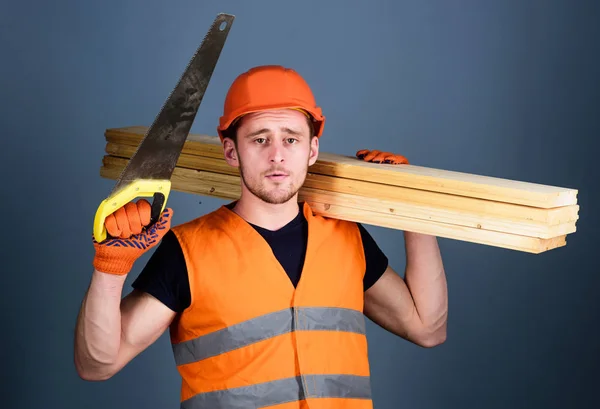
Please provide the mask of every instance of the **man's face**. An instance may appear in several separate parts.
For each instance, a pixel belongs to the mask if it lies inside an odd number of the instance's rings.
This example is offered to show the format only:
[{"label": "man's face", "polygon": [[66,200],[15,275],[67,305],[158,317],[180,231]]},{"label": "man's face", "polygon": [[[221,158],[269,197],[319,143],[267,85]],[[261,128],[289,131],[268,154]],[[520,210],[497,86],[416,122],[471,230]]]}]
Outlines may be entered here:
[{"label": "man's face", "polygon": [[285,110],[270,110],[246,115],[241,120],[237,135],[237,149],[230,140],[226,140],[224,148],[227,161],[234,166],[238,166],[243,183],[242,187],[267,203],[276,204],[284,203],[293,198],[304,183],[309,166],[315,163],[318,153],[318,138],[313,138],[310,134],[306,116],[297,110],[283,109]]}]

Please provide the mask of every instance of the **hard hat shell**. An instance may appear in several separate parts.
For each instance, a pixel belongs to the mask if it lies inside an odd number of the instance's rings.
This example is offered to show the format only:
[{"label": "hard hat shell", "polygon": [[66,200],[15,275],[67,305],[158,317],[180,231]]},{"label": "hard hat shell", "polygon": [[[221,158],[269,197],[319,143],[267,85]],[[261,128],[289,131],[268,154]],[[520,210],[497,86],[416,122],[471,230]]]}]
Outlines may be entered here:
[{"label": "hard hat shell", "polygon": [[220,139],[224,139],[224,133],[235,120],[248,113],[272,109],[293,108],[303,110],[312,118],[315,134],[318,138],[322,135],[325,118],[320,107],[316,103],[313,93],[308,84],[295,70],[278,65],[264,65],[251,68],[238,76],[231,85],[225,98],[223,115],[220,117],[217,129]]}]

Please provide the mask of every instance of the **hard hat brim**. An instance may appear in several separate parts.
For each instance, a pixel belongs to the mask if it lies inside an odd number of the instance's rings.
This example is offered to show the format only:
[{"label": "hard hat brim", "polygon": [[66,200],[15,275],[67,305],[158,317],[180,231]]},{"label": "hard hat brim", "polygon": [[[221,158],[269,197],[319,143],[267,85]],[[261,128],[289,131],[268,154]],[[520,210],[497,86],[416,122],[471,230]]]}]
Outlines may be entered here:
[{"label": "hard hat brim", "polygon": [[228,128],[242,117],[252,113],[270,110],[287,109],[295,109],[305,111],[311,118],[315,126],[315,136],[320,137],[322,134],[323,126],[325,121],[325,117],[319,107],[312,108],[307,108],[306,105],[300,104],[270,104],[259,106],[255,106],[251,108],[241,108],[236,111],[231,113],[227,118],[223,117],[220,118],[220,124],[217,130],[222,141],[224,137],[223,134]]}]

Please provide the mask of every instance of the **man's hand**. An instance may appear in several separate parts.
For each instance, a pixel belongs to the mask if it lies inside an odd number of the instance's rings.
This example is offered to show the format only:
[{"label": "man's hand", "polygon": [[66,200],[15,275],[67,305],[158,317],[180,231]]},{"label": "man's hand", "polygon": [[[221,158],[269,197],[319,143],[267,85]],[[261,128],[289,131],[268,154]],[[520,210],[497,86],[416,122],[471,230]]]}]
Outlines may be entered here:
[{"label": "man's hand", "polygon": [[377,150],[373,150],[363,149],[356,152],[356,157],[368,162],[380,163],[395,164],[410,164],[407,158],[401,155],[388,152],[384,152]]},{"label": "man's hand", "polygon": [[160,218],[154,225],[147,227],[151,218],[151,205],[144,198],[136,202],[130,202],[106,218],[105,225],[109,238],[100,243],[93,239],[93,244],[96,251],[93,263],[95,269],[101,272],[118,275],[126,275],[131,269],[135,261],[144,253],[156,245],[169,230],[172,216],[172,209],[166,208]]}]

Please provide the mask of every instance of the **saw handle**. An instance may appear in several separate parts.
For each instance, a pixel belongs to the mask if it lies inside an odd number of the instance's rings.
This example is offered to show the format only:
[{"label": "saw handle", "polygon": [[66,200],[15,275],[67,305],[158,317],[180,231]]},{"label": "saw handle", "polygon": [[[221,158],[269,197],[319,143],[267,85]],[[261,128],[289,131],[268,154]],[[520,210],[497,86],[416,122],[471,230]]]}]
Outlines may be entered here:
[{"label": "saw handle", "polygon": [[106,239],[108,235],[105,225],[106,218],[117,210],[136,198],[141,197],[152,197],[151,216],[150,225],[156,223],[165,207],[168,199],[171,188],[171,180],[137,180],[107,198],[101,202],[96,212],[94,220],[93,232],[95,240],[100,243]]}]

